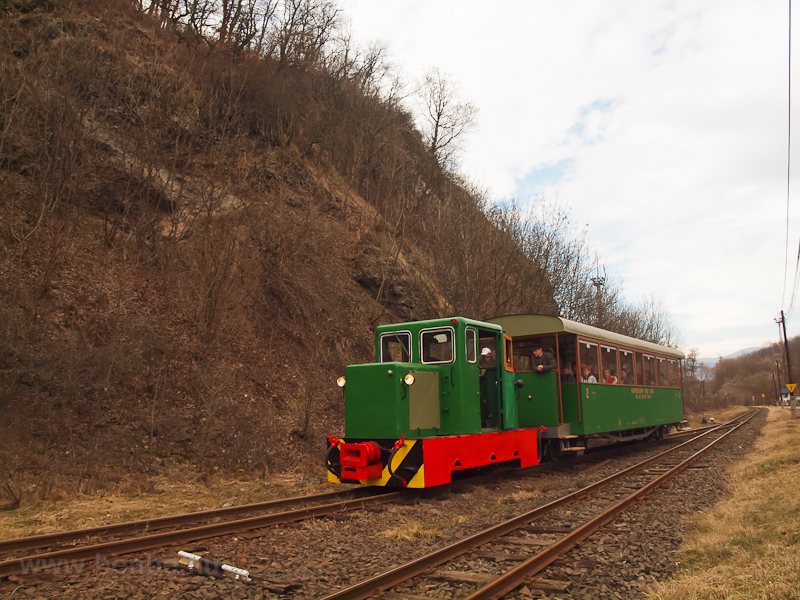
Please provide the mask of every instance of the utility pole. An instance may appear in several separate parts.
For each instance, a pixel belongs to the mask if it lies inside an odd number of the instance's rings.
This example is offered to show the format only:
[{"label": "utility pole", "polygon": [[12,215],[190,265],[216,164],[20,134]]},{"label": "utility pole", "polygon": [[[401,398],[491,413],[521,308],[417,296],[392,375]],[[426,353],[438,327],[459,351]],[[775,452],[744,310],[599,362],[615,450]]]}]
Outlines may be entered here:
[{"label": "utility pole", "polygon": [[[785,357],[787,372],[786,377],[789,384],[794,384],[790,362],[790,357],[787,337],[786,334],[784,311],[781,309],[781,316],[779,322],[782,328]],[[796,418],[796,402],[793,390],[790,391],[791,418]]]},{"label": "utility pole", "polygon": [[784,312],[785,311],[781,310],[781,315],[780,320],[775,320],[780,324],[782,328],[783,339],[784,347],[785,361],[787,369],[786,377],[789,383],[793,383],[792,369],[791,369],[789,349],[787,338],[785,322]]},{"label": "utility pole", "polygon": [[780,393],[780,389],[778,386],[776,379],[776,374],[774,370],[772,373],[772,389],[776,394],[776,406],[782,406],[781,398]]},{"label": "utility pole", "polygon": [[592,284],[596,287],[597,315],[597,327],[605,327],[605,321],[603,313],[602,300],[602,287],[605,283],[606,279],[605,274],[601,277],[602,276],[591,277]]}]

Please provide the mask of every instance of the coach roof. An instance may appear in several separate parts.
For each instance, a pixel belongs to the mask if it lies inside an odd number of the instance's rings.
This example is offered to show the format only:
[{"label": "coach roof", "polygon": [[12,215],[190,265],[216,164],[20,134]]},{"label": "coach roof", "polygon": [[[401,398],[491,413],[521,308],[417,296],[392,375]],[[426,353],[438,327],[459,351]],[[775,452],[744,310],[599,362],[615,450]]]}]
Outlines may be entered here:
[{"label": "coach roof", "polygon": [[486,320],[501,326],[511,338],[565,332],[608,343],[680,359],[684,359],[685,355],[681,350],[656,344],[558,317],[542,315],[507,315]]}]

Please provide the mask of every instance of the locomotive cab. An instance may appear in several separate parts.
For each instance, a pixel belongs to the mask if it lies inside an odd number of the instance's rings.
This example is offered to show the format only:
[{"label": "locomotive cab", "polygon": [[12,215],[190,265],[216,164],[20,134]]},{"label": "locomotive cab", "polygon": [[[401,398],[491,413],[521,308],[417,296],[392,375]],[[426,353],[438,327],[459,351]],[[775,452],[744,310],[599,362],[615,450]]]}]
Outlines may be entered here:
[{"label": "locomotive cab", "polygon": [[[404,434],[409,437],[457,435],[517,428],[515,404],[505,401],[505,382],[512,383],[512,372],[505,370],[503,335],[499,327],[457,318],[377,327],[375,334],[376,350],[374,363],[347,366],[345,373],[345,437],[362,438],[374,437],[377,431],[382,438],[398,439]],[[479,341],[483,348],[489,348],[499,360],[481,361],[478,353]]]}]

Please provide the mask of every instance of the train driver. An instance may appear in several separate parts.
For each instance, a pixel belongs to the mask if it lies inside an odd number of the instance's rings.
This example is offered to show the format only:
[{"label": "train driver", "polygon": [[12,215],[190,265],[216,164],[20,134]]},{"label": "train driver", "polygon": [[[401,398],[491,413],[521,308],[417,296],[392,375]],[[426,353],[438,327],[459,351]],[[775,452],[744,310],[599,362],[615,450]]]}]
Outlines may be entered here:
[{"label": "train driver", "polygon": [[480,376],[484,375],[487,367],[491,367],[495,366],[495,358],[494,354],[493,349],[487,347],[482,348],[479,363],[481,369],[480,372]]}]

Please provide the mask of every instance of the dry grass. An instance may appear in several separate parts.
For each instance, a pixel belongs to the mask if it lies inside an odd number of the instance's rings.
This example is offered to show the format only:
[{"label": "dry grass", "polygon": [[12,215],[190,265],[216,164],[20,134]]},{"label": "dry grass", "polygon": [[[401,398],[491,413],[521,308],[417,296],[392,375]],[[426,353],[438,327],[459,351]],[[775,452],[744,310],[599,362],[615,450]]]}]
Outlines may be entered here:
[{"label": "dry grass", "polygon": [[734,598],[743,600],[800,598],[800,498],[797,487],[800,476],[800,421],[790,419],[789,410],[770,406],[768,421],[750,457],[732,469],[729,496],[706,513],[693,518],[691,533],[682,552],[682,566],[676,579],[654,586],[649,597],[653,600],[689,599],[710,600]]},{"label": "dry grass", "polygon": [[411,541],[422,538],[434,538],[441,534],[446,524],[438,521],[432,522],[428,521],[424,522],[420,522],[409,518],[397,527],[387,529],[383,533],[384,536],[396,541]]},{"label": "dry grass", "polygon": [[531,490],[521,490],[510,495],[509,498],[515,503],[539,497],[542,493],[541,489],[535,489]]},{"label": "dry grass", "polygon": [[387,527],[380,533],[385,537],[397,541],[412,541],[417,539],[434,538],[438,536],[445,530],[464,523],[470,520],[468,515],[451,513],[446,510],[429,506],[420,505],[415,508],[416,518],[408,518],[407,513],[407,507],[400,505],[387,505],[385,509],[385,522],[392,522],[396,525]]},{"label": "dry grass", "polygon": [[0,512],[0,540],[103,525],[217,508],[228,502],[238,505],[329,491],[331,484],[305,485],[303,476],[299,474],[272,476],[268,479],[232,479],[228,476],[196,477],[188,478],[180,473],[150,478],[146,480],[125,480],[113,488],[96,494],[75,496],[57,501],[24,506],[14,511]]}]

